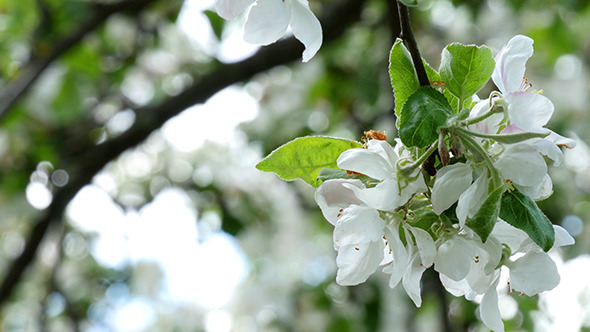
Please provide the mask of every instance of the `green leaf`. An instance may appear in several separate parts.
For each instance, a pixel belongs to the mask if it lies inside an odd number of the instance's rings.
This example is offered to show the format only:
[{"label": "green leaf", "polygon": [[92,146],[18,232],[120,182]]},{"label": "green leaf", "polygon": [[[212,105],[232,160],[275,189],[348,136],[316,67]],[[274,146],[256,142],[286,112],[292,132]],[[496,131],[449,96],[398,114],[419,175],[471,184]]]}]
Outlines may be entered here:
[{"label": "green leaf", "polygon": [[[458,114],[460,112],[459,105],[459,99],[454,95],[447,89],[445,89],[443,93],[447,100],[451,106],[454,112]],[[472,96],[466,98],[461,109],[465,110],[466,106],[465,106],[467,103],[467,108],[469,108],[465,111],[469,111],[471,107],[469,107],[472,102]],[[468,112],[464,114],[468,115],[470,113]]]},{"label": "green leaf", "polygon": [[342,152],[349,149],[362,147],[362,144],[358,142],[344,139],[320,136],[307,136],[298,138],[283,145],[276,149],[260,162],[255,167],[262,171],[273,172],[280,176],[283,180],[289,181],[299,178],[311,185],[315,187],[319,186],[322,181],[318,178],[321,168],[332,168],[337,169],[336,161]]},{"label": "green leaf", "polygon": [[532,199],[516,190],[510,192],[506,192],[501,201],[500,217],[513,226],[522,230],[528,234],[533,241],[538,244],[545,252],[552,248],[555,237],[553,226],[549,220],[538,207]]},{"label": "green leaf", "polygon": [[442,79],[445,83],[447,89],[460,99],[464,100],[478,92],[485,84],[489,79],[494,69],[495,63],[491,50],[487,47],[483,46],[479,47],[474,45],[465,45],[457,43],[449,44],[443,51],[442,55],[440,69],[440,74]]},{"label": "green leaf", "polygon": [[505,190],[505,186],[500,186],[491,192],[473,217],[466,220],[466,225],[476,232],[483,242],[485,242],[492,231],[494,226],[497,221],[500,211],[502,194]]},{"label": "green leaf", "polygon": [[399,120],[401,109],[406,101],[420,86],[410,53],[403,44],[401,39],[398,38],[394,44],[391,51],[390,56],[389,72],[392,86],[394,91],[395,99],[395,113]]},{"label": "green leaf", "polygon": [[427,74],[427,76],[430,82],[437,81],[442,81],[442,79],[439,73],[433,68],[423,59],[422,59],[425,70]]},{"label": "green leaf", "polygon": [[443,95],[431,87],[428,86],[420,88],[408,98],[401,111],[399,122],[399,135],[402,141],[406,146],[423,148],[428,146],[435,141],[439,137],[438,128],[445,126],[448,118],[454,114],[451,107]]},{"label": "green leaf", "polygon": [[408,6],[417,6],[418,4],[417,0],[398,0],[401,2],[405,5]]}]

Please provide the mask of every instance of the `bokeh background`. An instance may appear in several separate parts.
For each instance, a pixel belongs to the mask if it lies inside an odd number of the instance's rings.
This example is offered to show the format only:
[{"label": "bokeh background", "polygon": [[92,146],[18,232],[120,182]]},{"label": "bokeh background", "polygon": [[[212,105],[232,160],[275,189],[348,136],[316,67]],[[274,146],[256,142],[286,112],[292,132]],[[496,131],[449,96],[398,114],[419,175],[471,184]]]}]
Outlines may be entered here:
[{"label": "bokeh background", "polygon": [[[350,288],[336,285],[332,227],[323,218],[313,199],[313,189],[300,181],[289,183],[255,169],[256,163],[278,146],[299,136],[320,134],[359,140],[366,129],[386,131],[391,141],[395,136],[394,101],[388,75],[388,53],[399,31],[394,0],[310,0],[312,9],[324,24],[325,43],[310,63],[300,63],[301,45],[291,38],[264,48],[242,42],[244,16],[227,23],[216,15],[213,0],[150,0],[90,1],[68,0],[0,0],[0,331],[243,331],[487,331],[477,318],[477,304],[440,292],[435,273],[427,272],[423,282],[423,306],[417,310],[403,291],[388,288],[386,278],[378,272],[367,283]],[[557,109],[548,127],[578,140],[578,147],[566,153],[564,165],[549,170],[554,182],[554,195],[538,204],[554,223],[563,225],[576,239],[576,244],[553,254],[562,275],[562,284],[552,291],[531,298],[506,294],[499,299],[508,331],[590,331],[590,148],[589,66],[590,56],[590,1],[489,0],[485,1],[421,0],[411,13],[417,40],[424,59],[437,69],[441,50],[449,42],[486,44],[496,53],[514,34],[526,34],[535,40],[535,53],[527,67],[527,79],[553,101]],[[494,89],[490,82],[480,96]]]}]

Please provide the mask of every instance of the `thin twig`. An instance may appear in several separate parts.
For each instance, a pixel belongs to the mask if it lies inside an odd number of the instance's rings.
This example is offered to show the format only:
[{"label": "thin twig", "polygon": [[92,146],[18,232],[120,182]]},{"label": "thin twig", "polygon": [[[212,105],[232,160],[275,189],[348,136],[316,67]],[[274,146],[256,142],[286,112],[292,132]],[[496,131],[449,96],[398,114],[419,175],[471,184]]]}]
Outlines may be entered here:
[{"label": "thin twig", "polygon": [[418,47],[417,42],[416,42],[411,24],[410,15],[408,7],[399,1],[397,2],[400,21],[401,29],[400,37],[403,41],[406,47],[410,53],[415,67],[419,82],[421,86],[429,86],[430,82],[426,73]]}]

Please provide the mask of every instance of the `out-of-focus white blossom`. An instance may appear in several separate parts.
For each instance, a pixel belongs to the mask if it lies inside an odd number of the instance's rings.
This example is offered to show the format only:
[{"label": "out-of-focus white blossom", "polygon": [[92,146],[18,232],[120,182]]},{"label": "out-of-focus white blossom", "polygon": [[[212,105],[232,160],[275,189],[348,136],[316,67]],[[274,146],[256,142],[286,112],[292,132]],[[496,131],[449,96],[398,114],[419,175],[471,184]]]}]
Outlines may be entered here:
[{"label": "out-of-focus white blossom", "polygon": [[318,51],[322,43],[322,31],[320,23],[311,10],[307,0],[218,0],[216,4],[216,8],[219,15],[224,18],[229,20],[235,18],[251,6],[244,29],[244,41],[254,44],[267,45],[275,42],[285,35],[289,27],[295,37],[305,45],[305,50],[303,53],[303,62],[309,61]]}]

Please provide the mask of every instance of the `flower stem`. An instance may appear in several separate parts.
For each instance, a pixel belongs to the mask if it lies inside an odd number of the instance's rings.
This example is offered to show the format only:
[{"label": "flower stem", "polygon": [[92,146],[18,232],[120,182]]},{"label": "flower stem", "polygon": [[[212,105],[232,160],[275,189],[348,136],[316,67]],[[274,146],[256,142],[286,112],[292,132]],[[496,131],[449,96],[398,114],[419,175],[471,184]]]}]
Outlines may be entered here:
[{"label": "flower stem", "polygon": [[490,107],[488,111],[487,111],[483,114],[477,117],[461,122],[461,125],[469,125],[477,123],[484,120],[494,114],[499,113],[500,113],[503,107],[499,105],[492,105],[494,106]]},{"label": "flower stem", "polygon": [[402,170],[406,171],[407,170],[411,170],[407,173],[409,174],[413,173],[414,169],[415,169],[425,162],[428,157],[436,150],[438,144],[434,143],[436,144],[431,145],[427,151],[423,154],[421,155],[419,159],[415,160],[413,163],[408,166],[403,166]]},{"label": "flower stem", "polygon": [[454,133],[461,138],[464,145],[472,152],[482,158],[485,162],[492,176],[494,188],[497,188],[503,185],[503,180],[498,170],[494,167],[493,162],[485,150],[476,142],[473,139],[468,133],[468,132],[460,128],[455,128]]}]

